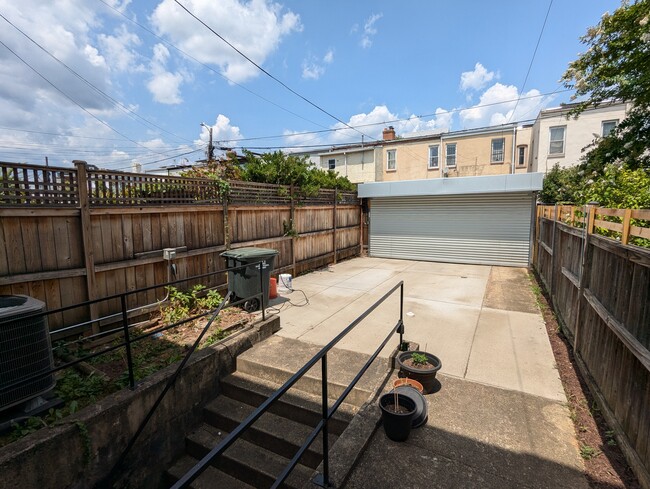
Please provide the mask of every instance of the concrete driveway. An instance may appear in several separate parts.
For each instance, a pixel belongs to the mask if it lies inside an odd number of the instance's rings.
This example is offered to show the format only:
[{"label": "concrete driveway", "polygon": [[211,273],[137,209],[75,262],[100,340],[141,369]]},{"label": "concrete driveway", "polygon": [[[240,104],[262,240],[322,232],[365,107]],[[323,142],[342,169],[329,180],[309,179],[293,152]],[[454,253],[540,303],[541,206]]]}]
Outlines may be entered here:
[{"label": "concrete driveway", "polygon": [[[325,345],[399,281],[404,280],[404,305],[405,339],[414,341],[441,359],[440,391],[427,395],[428,419],[425,425],[412,431],[407,442],[399,443],[388,440],[382,428],[373,432],[360,455],[346,451],[341,457],[351,459],[359,456],[349,476],[338,481],[340,486],[352,489],[387,487],[414,488],[567,488],[587,488],[575,433],[543,320],[534,298],[527,269],[464,265],[369,258],[356,258],[294,279],[294,291],[280,299],[281,336],[317,345]],[[365,354],[374,352],[399,317],[399,296],[397,292],[338,344],[338,348]],[[388,357],[399,341],[396,336],[380,355]],[[379,408],[373,403],[367,407],[371,420],[379,417]]]},{"label": "concrete driveway", "polygon": [[[319,345],[326,344],[399,281],[404,281],[404,307],[405,337],[442,359],[442,374],[493,386],[534,395],[561,402],[566,401],[542,318],[536,305],[526,269],[384,259],[364,257],[352,259],[294,279],[294,292],[284,296],[289,302],[282,303],[280,312],[282,328],[278,335]],[[339,344],[339,348],[371,354],[399,318],[399,293],[396,293],[365,320]],[[397,338],[382,351],[382,356],[388,356],[398,343]],[[304,291],[309,303],[305,305],[305,299],[300,291]]]}]

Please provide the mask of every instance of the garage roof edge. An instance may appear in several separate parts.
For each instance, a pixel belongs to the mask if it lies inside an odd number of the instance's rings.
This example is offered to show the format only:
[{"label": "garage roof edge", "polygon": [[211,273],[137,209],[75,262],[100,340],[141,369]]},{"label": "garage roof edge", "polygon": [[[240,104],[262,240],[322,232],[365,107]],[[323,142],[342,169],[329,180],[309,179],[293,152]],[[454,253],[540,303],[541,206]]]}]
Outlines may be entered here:
[{"label": "garage roof edge", "polygon": [[378,182],[359,184],[358,189],[358,196],[362,198],[412,196],[459,195],[495,193],[534,192],[542,189],[544,173],[523,173],[503,175],[451,178],[442,178],[387,182]]}]

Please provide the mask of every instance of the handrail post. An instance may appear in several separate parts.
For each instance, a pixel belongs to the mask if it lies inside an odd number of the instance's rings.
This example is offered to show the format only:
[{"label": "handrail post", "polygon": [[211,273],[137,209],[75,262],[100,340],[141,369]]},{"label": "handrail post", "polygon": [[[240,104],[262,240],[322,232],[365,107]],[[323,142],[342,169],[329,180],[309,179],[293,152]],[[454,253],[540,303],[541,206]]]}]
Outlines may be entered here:
[{"label": "handrail post", "polygon": [[260,301],[263,321],[265,321],[265,307],[266,309],[265,300],[264,286],[263,267],[263,261],[261,261],[258,266],[259,266],[260,284],[260,292],[261,294]]},{"label": "handrail post", "polygon": [[323,474],[317,477],[317,478],[314,482],[318,485],[325,488],[330,487],[329,478],[329,456],[328,413],[329,409],[328,404],[328,386],[327,363],[327,353],[321,358],[321,363],[322,405],[322,417],[323,425],[322,430],[323,442]]},{"label": "handrail post", "polygon": [[404,290],[404,286],[403,281],[400,286],[400,320],[399,318],[400,325],[398,329],[398,331],[400,335],[399,342],[399,347],[397,348],[401,348],[403,343],[404,326],[403,319],[403,312]]},{"label": "handrail post", "polygon": [[128,370],[129,380],[129,385],[131,390],[135,390],[135,382],[130,339],[128,323],[128,312],[126,300],[126,294],[122,293],[121,297],[122,319],[123,324],[125,341]]}]

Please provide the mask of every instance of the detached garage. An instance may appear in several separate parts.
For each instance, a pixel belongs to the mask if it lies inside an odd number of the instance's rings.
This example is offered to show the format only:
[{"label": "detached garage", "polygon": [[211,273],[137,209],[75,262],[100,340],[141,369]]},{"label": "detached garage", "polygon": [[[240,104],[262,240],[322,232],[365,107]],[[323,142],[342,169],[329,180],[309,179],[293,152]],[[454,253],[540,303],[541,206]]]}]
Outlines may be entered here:
[{"label": "detached garage", "polygon": [[528,267],[530,257],[532,226],[537,191],[541,190],[543,174],[539,173],[508,175],[372,183],[359,185],[359,197],[370,199],[369,256],[458,263],[516,266]]}]

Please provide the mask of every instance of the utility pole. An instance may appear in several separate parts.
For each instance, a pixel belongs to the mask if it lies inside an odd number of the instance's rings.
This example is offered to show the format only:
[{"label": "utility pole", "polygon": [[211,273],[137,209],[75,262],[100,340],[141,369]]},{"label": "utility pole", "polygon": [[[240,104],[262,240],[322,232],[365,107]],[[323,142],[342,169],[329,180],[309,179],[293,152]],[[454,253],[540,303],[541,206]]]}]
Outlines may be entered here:
[{"label": "utility pole", "polygon": [[208,162],[212,162],[214,158],[213,136],[213,128],[202,122],[200,125],[204,127],[208,130],[209,134],[209,141],[207,155]]}]

